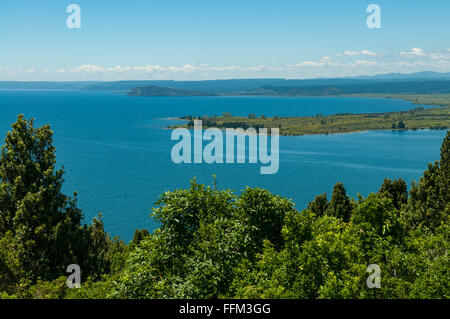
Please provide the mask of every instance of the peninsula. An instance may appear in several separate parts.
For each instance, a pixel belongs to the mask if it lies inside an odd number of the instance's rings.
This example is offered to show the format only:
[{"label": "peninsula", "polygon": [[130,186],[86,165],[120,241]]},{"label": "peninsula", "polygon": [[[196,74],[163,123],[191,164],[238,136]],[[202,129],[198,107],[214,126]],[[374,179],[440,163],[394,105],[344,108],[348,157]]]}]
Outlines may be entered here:
[{"label": "peninsula", "polygon": [[314,116],[292,117],[277,117],[279,116],[268,117],[262,116],[258,117],[251,113],[246,117],[225,113],[220,116],[208,116],[196,117],[191,115],[180,117],[187,123],[167,127],[171,129],[179,127],[192,128],[194,119],[202,119],[204,129],[213,127],[222,129],[231,128],[241,128],[246,129],[250,127],[257,128],[279,128],[281,135],[303,135],[344,133],[371,130],[409,130],[432,129],[448,129],[450,126],[450,95],[416,95],[400,96],[392,95],[388,96],[374,95],[365,95],[372,96],[390,98],[399,98],[412,101],[414,104],[427,105],[441,105],[430,108],[426,108],[419,106],[412,110],[380,113],[368,113],[358,114],[340,113],[326,116],[319,114]]}]

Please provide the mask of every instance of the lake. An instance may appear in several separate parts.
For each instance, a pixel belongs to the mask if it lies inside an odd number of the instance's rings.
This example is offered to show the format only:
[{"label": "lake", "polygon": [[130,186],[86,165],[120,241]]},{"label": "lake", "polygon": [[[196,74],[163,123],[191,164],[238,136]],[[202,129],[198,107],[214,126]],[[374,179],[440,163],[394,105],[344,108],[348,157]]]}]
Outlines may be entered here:
[{"label": "lake", "polygon": [[317,114],[382,112],[412,109],[418,106],[402,100],[369,98],[297,98],[259,97],[155,97],[151,98],[129,97],[123,94],[106,92],[41,90],[0,90],[0,135],[2,140],[20,112],[28,118],[35,117],[37,126],[49,123],[54,131],[54,143],[56,147],[58,164],[66,169],[64,192],[70,194],[74,191],[78,192],[79,205],[83,210],[87,221],[102,211],[106,229],[112,236],[117,235],[127,241],[131,239],[136,228],[155,229],[158,225],[148,217],[160,193],[177,188],[188,187],[190,179],[196,176],[198,181],[208,184],[212,183],[212,175],[216,175],[219,187],[239,191],[247,186],[266,188],[275,193],[292,199],[300,211],[318,194],[326,192],[330,195],[334,184],[338,181],[343,182],[348,194],[355,198],[358,192],[365,196],[378,190],[384,178],[404,178],[408,184],[420,177],[429,162],[439,159],[440,146],[446,131],[375,131],[319,136],[280,136],[280,167],[278,173],[273,175],[260,175],[260,164],[173,164],[170,154],[175,142],[170,139],[171,130],[162,129],[178,121],[169,118],[187,115],[219,115],[227,111],[235,115],[300,116]]}]

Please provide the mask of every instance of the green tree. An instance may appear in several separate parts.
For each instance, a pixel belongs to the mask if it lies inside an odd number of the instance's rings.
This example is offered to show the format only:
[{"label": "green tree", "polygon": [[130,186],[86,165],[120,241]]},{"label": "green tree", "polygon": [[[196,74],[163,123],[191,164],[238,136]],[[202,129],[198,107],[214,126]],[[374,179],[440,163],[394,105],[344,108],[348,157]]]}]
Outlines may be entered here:
[{"label": "green tree", "polygon": [[342,220],[329,216],[317,217],[312,213],[306,210],[299,213],[288,213],[283,231],[286,242],[285,248],[278,252],[266,241],[263,253],[253,266],[245,262],[241,263],[236,270],[236,276],[232,286],[233,297],[245,298],[355,298],[360,279],[356,275],[361,267],[357,267],[356,262],[360,255],[349,227]]},{"label": "green tree", "polygon": [[235,196],[229,191],[221,191],[213,187],[202,185],[193,180],[189,189],[164,193],[160,198],[152,216],[161,222],[161,227],[148,237],[144,238],[130,253],[123,272],[119,277],[113,295],[118,297],[137,298],[147,297],[154,298],[207,298],[216,297],[227,292],[232,279],[233,268],[245,254],[245,247],[250,241],[244,232],[244,227],[238,217],[234,203]]},{"label": "green tree", "polygon": [[24,277],[34,281],[38,278],[45,280],[53,280],[65,274],[67,266],[71,264],[79,264],[85,276],[108,271],[108,263],[106,259],[109,242],[109,237],[103,230],[103,224],[99,219],[89,226],[81,227],[82,213],[76,204],[76,192],[73,199],[61,192],[63,181],[63,169],[56,169],[55,149],[53,145],[53,133],[49,125],[35,128],[32,120],[26,120],[23,115],[19,115],[16,123],[12,124],[12,131],[8,132],[0,155],[0,238],[7,239],[8,245],[14,247],[15,256],[10,255],[6,260],[14,261],[12,269],[16,269],[18,264]]},{"label": "green tree", "polygon": [[328,215],[343,219],[347,223],[350,219],[351,214],[353,206],[349,198],[346,194],[345,188],[342,183],[339,182],[334,185],[332,196],[328,206],[327,215]]},{"label": "green tree", "polygon": [[391,179],[385,179],[378,193],[384,196],[391,198],[393,204],[395,208],[400,209],[403,205],[407,203],[407,199],[408,195],[406,182],[400,178],[401,179],[391,181]]},{"label": "green tree", "polygon": [[405,123],[403,121],[399,121],[397,125],[397,128],[401,129],[405,129],[406,127]]},{"label": "green tree", "polygon": [[79,229],[82,213],[76,206],[76,199],[72,199],[62,193],[63,169],[56,170],[55,150],[52,144],[52,132],[48,124],[38,128],[33,127],[33,120],[25,120],[23,115],[19,115],[17,122],[13,124],[12,131],[7,133],[5,144],[2,148],[0,160],[0,234],[4,235],[8,231],[12,232],[17,245],[18,257],[20,263],[31,278],[53,279],[60,275],[65,273],[65,266],[76,262],[75,252],[77,245],[76,240],[80,233]]},{"label": "green tree", "polygon": [[367,199],[360,202],[354,210],[351,219],[353,225],[357,226],[358,230],[366,235],[376,234],[378,236],[387,236],[402,237],[402,232],[400,218],[398,212],[393,204],[391,199],[375,194],[370,194]]},{"label": "green tree", "polygon": [[307,209],[314,213],[318,216],[323,216],[327,210],[328,208],[328,204],[327,195],[328,194],[325,193],[315,196],[314,200],[308,204]]},{"label": "green tree", "polygon": [[407,210],[404,215],[409,224],[413,227],[427,228],[432,231],[441,224],[449,223],[450,203],[450,187],[448,183],[450,174],[449,171],[449,133],[447,130],[447,134],[443,141],[441,149],[441,157],[439,162],[430,163],[427,169],[423,174],[418,183],[413,182],[410,193]]},{"label": "green tree", "polygon": [[441,147],[440,168],[440,186],[444,203],[450,204],[450,131],[447,131],[446,137],[444,139]]},{"label": "green tree", "polygon": [[150,233],[145,229],[141,229],[143,230],[136,229],[133,237],[132,242],[133,244],[138,245],[141,241],[150,236]]},{"label": "green tree", "polygon": [[269,191],[257,188],[252,189],[247,187],[236,202],[240,217],[243,223],[249,227],[247,231],[250,236],[250,240],[254,248],[255,253],[261,252],[263,245],[263,241],[267,240],[277,249],[281,248],[283,244],[283,238],[281,232],[284,223],[284,219],[287,213],[295,211],[292,201],[286,199],[280,196],[273,195]]},{"label": "green tree", "polygon": [[173,251],[175,256],[179,250],[184,251],[186,247],[190,245],[194,239],[195,235],[202,223],[208,223],[220,218],[229,218],[232,214],[233,207],[228,204],[236,198],[228,191],[218,191],[215,188],[196,183],[195,179],[191,181],[190,189],[181,189],[162,194],[157,202],[158,207],[153,210],[152,217],[161,223],[159,236],[165,238],[167,247]]}]

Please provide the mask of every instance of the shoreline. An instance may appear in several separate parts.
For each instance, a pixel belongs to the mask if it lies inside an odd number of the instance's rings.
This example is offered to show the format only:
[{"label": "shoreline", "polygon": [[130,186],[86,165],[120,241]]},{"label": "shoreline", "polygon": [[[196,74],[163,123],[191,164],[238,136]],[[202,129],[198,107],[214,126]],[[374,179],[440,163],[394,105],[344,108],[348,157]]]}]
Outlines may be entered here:
[{"label": "shoreline", "polygon": [[[436,129],[424,128],[419,129],[367,129],[350,131],[336,132],[326,134],[324,133],[318,133],[298,134],[294,134],[290,135],[286,134],[279,134],[279,136],[293,137],[304,136],[309,136],[330,135],[335,135],[346,134],[359,133],[372,132],[383,131],[388,132],[386,131],[397,132],[407,132],[414,131],[412,132],[423,131],[446,131],[450,129],[450,128]],[[175,127],[166,127],[161,129],[166,130],[173,130],[179,128],[185,128],[189,130],[193,130],[193,127],[177,126]],[[224,131],[228,128],[210,127],[202,127],[202,131],[206,129],[211,128],[219,129],[220,131]],[[255,135],[269,135],[271,134],[258,133]],[[245,133],[243,134],[250,135],[254,135],[251,133]]]},{"label": "shoreline", "polygon": [[[276,127],[280,129],[280,136],[324,135],[354,133],[368,131],[397,131],[420,130],[448,130],[450,126],[450,95],[353,95],[340,97],[397,99],[409,102],[418,107],[404,111],[400,111],[376,113],[344,113],[346,114],[338,113],[326,116],[282,117],[261,118],[233,117],[206,117],[217,123],[213,125],[204,126],[204,129],[211,128],[217,128],[223,130],[227,128],[239,127],[238,124],[251,128],[253,123],[267,128]],[[187,128],[192,129],[188,124],[167,126],[165,129]],[[183,120],[187,122],[193,119],[203,119],[200,117],[183,118],[179,117],[170,119]],[[402,126],[397,129],[396,125]]]}]

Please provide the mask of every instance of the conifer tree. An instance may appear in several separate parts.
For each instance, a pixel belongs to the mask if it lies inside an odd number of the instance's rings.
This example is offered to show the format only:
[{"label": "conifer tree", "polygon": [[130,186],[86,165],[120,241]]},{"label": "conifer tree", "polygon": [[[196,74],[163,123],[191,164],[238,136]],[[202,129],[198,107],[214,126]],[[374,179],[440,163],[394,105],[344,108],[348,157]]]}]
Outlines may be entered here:
[{"label": "conifer tree", "polygon": [[406,204],[407,200],[407,186],[405,181],[400,178],[400,179],[392,181],[389,179],[385,179],[378,193],[384,196],[391,198],[393,204],[395,208],[400,209],[402,205]]},{"label": "conifer tree", "polygon": [[333,190],[332,197],[328,206],[327,214],[342,219],[347,223],[350,219],[351,213],[353,208],[352,204],[349,198],[346,194],[345,188],[342,183],[339,182],[335,184]]},{"label": "conifer tree", "polygon": [[[71,264],[77,264],[81,266],[86,275],[105,270],[107,266],[105,262],[106,250],[110,240],[103,230],[103,223],[97,219],[92,226],[81,226],[82,212],[77,206],[75,193],[73,199],[61,192],[64,170],[56,168],[55,148],[52,144],[53,140],[53,133],[48,124],[35,129],[33,120],[26,120],[23,115],[19,115],[16,123],[12,124],[12,131],[8,132],[0,156],[0,238],[9,238],[9,246],[14,248],[16,255],[16,262],[27,278],[33,281],[37,279],[50,280],[66,275],[66,267]],[[9,267],[7,261],[4,267]]]},{"label": "conifer tree", "polygon": [[328,206],[327,196],[327,192],[319,195],[315,196],[314,200],[308,204],[307,209],[312,212],[316,214],[316,216],[323,216],[327,210]]}]

